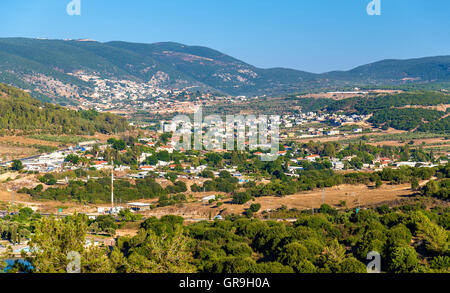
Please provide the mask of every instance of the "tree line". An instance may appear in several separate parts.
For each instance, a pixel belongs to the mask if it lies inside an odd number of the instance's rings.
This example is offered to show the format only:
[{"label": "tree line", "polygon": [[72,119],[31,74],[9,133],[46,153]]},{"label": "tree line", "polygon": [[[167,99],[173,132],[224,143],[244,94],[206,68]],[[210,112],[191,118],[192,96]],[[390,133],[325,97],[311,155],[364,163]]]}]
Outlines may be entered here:
[{"label": "tree line", "polygon": [[307,211],[299,213],[296,223],[257,220],[233,215],[225,219],[186,225],[181,217],[164,215],[161,219],[149,218],[142,222],[137,236],[118,237],[113,246],[86,246],[86,233],[89,221],[85,215],[79,214],[58,220],[53,217],[36,220],[34,232],[30,240],[31,254],[26,259],[31,263],[31,267],[13,266],[13,272],[65,273],[71,260],[67,258],[68,252],[77,252],[81,257],[80,269],[82,273],[291,273],[365,273],[368,253],[375,250],[381,257],[381,271],[391,273],[448,273],[450,269],[449,230],[450,224],[449,209],[439,206],[428,209],[420,205],[403,205],[393,208],[382,206],[370,209],[338,211],[324,204],[313,216]]}]

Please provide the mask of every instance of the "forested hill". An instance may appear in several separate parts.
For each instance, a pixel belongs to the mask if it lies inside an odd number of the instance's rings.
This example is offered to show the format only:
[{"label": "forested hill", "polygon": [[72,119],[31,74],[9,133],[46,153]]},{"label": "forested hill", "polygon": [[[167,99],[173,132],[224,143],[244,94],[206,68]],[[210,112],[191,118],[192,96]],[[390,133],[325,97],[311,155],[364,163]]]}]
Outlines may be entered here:
[{"label": "forested hill", "polygon": [[31,97],[28,93],[13,87],[0,83],[0,134],[19,133],[27,134],[36,133],[69,134],[93,134],[97,132],[107,134],[125,131],[128,127],[128,123],[124,118],[108,113],[99,113],[95,111],[76,111],[67,109],[60,106],[41,102]]},{"label": "forested hill", "polygon": [[450,108],[446,107],[450,104],[450,95],[446,93],[432,92],[425,91],[423,92],[411,92],[392,95],[387,95],[371,96],[367,98],[357,97],[337,101],[325,102],[327,105],[323,109],[329,112],[343,112],[367,115],[373,115],[369,120],[374,126],[386,129],[390,127],[401,130],[410,131],[416,130],[421,132],[450,133]]},{"label": "forested hill", "polygon": [[75,97],[88,95],[92,90],[93,85],[77,77],[79,73],[94,75],[113,80],[127,80],[154,85],[160,88],[219,92],[232,95],[280,95],[325,89],[339,89],[343,87],[366,86],[399,86],[441,84],[448,84],[450,80],[450,56],[441,56],[403,60],[386,60],[361,66],[349,71],[337,71],[321,74],[317,74],[286,68],[263,69],[209,48],[169,42],[149,44],[141,44],[125,42],[110,42],[106,43],[84,40],[51,40],[16,38],[0,38],[0,81],[32,91],[32,94],[44,99],[42,95],[53,98],[62,97],[69,103]]}]

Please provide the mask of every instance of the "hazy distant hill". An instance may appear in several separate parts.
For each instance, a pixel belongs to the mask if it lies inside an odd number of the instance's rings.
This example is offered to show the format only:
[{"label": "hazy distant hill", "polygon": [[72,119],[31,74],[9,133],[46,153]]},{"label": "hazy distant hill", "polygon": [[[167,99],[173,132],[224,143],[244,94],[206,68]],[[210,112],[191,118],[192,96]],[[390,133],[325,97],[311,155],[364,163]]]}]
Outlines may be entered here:
[{"label": "hazy distant hill", "polygon": [[388,84],[394,84],[411,81],[420,82],[448,82],[450,79],[450,56],[441,56],[437,57],[432,57],[404,60],[385,60],[362,66],[356,68],[346,72],[332,72],[321,75],[331,79],[357,82],[365,82],[371,84],[381,83]]},{"label": "hazy distant hill", "polygon": [[93,41],[26,39],[22,38],[0,39],[0,81],[15,85],[30,90],[35,94],[62,96],[69,100],[73,96],[82,95],[90,90],[93,85],[69,74],[80,72],[88,74],[95,74],[104,78],[130,80],[143,83],[150,83],[162,88],[216,91],[233,95],[267,95],[301,92],[322,88],[331,88],[349,85],[371,84],[376,85],[437,82],[450,82],[450,56],[405,60],[387,60],[363,66],[344,72],[332,72],[324,74],[316,74],[284,68],[261,69],[209,48],[170,43],[141,44],[122,42],[101,43]]}]

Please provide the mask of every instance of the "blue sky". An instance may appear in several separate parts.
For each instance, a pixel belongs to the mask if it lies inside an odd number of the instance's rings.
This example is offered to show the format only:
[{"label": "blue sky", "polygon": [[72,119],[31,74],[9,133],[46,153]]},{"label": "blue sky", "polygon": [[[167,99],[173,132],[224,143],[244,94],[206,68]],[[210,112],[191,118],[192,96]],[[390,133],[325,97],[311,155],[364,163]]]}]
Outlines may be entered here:
[{"label": "blue sky", "polygon": [[102,41],[120,40],[146,43],[168,41],[211,47],[256,66],[265,68],[274,67],[286,67],[315,72],[350,69],[356,66],[388,58],[402,59],[438,55],[450,55],[450,0],[381,0],[382,7],[381,16],[369,16],[366,12],[366,7],[371,0],[81,0],[81,16],[69,16],[66,12],[66,7],[70,0],[2,0],[0,4],[0,37],[34,37],[58,39],[69,39],[86,38]]}]

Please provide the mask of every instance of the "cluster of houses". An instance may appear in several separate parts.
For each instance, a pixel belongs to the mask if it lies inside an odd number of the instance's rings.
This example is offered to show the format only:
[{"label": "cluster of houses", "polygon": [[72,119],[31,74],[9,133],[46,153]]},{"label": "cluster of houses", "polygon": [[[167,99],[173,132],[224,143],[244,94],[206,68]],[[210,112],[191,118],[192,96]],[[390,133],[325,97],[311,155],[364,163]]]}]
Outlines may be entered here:
[{"label": "cluster of houses", "polygon": [[[383,157],[379,157],[374,159],[371,164],[363,164],[362,167],[363,170],[374,171],[380,171],[385,168],[390,167],[394,167],[399,168],[404,166],[413,167],[425,167],[430,168],[438,166],[429,162],[398,161],[394,159]],[[303,170],[303,167],[295,166],[299,164],[303,161],[315,162],[321,159],[321,155],[313,154],[307,156],[303,158],[298,158],[289,160],[295,165],[289,167],[289,173],[285,174],[294,177],[298,170]],[[332,169],[337,171],[344,170],[347,163],[357,156],[355,155],[351,156],[348,156],[341,159],[335,158],[331,158],[330,161],[332,165]],[[442,161],[438,164],[445,164],[449,161]]]},{"label": "cluster of houses", "polygon": [[[307,131],[300,130],[298,131],[302,134],[297,137],[301,138],[309,138],[325,136],[334,136],[343,135],[345,136],[349,134],[347,132],[343,133],[340,130],[336,129],[325,130],[325,128],[321,127],[317,128],[311,127],[306,130]],[[363,133],[364,129],[362,128],[357,127],[352,130],[353,135],[354,134]],[[283,137],[283,136],[280,137],[284,138],[288,138],[286,137],[292,138],[296,137],[295,133],[292,132],[287,135]]]},{"label": "cluster of houses", "polygon": [[[275,116],[270,118],[270,120],[263,116],[259,117],[249,116],[239,122],[232,120],[223,121],[217,117],[214,121],[206,119],[197,125],[191,121],[185,121],[177,123],[176,121],[161,121],[161,126],[160,133],[175,133],[172,142],[179,142],[182,137],[188,136],[192,137],[198,128],[203,137],[203,142],[206,148],[218,151],[225,151],[223,148],[225,142],[231,140],[235,141],[240,135],[245,135],[245,139],[252,137],[257,138],[263,130],[267,137],[272,137],[280,135],[276,129],[279,129],[281,123],[280,118]],[[266,148],[270,149],[271,145],[265,144],[252,146],[257,147]],[[266,126],[266,129],[261,130],[262,125]],[[177,147],[173,144],[169,148]],[[248,141],[244,144],[249,145]]]},{"label": "cluster of houses", "polygon": [[130,80],[117,80],[104,78],[94,74],[89,74],[82,71],[70,74],[94,85],[94,91],[78,97],[77,100],[83,108],[90,109],[92,108],[98,111],[109,111],[114,110],[124,112],[131,113],[137,110],[146,110],[155,113],[166,113],[185,112],[184,110],[195,107],[195,105],[210,101],[216,100],[216,97],[209,93],[197,94],[191,93],[184,89],[169,89],[159,86],[160,82],[167,81],[168,75],[163,72],[158,72],[147,82],[138,82]]},{"label": "cluster of houses", "polygon": [[[73,154],[85,157],[90,162],[89,166],[99,170],[112,168],[111,164],[101,157],[95,157],[89,153],[92,149],[94,145],[98,145],[100,150],[105,150],[108,146],[108,144],[99,145],[97,141],[82,142],[77,146],[54,152],[24,159],[22,161],[25,171],[31,171],[43,173],[54,172],[59,172],[76,169],[78,167],[64,162],[68,155]],[[129,178],[137,179],[144,178],[151,172],[158,174],[161,177],[165,177],[170,170],[184,173],[180,177],[195,179],[207,168],[207,165],[194,166],[188,163],[178,164],[174,162],[158,160],[152,165],[146,164],[147,159],[154,154],[143,152],[138,159],[139,169],[137,172],[130,172],[131,166],[115,166],[115,171],[122,171],[127,173]],[[288,152],[294,155],[290,160],[291,163],[286,174],[289,176],[297,176],[298,171],[302,170],[301,163],[303,161],[315,162],[322,159],[320,155],[312,154],[303,157],[295,158],[300,153],[295,149],[286,145],[283,150],[277,152],[277,156],[286,156]],[[376,171],[388,167],[415,166],[432,167],[435,165],[425,162],[400,162],[396,159],[379,157],[375,159],[371,164],[363,164],[362,169]],[[141,138],[138,145],[144,145],[154,149],[157,152],[167,151],[172,154],[175,150],[176,139],[168,142],[164,145],[157,144],[158,137],[155,135],[148,138]],[[355,156],[349,156],[341,159],[335,158],[328,158],[332,165],[332,170],[344,170],[348,164]],[[238,167],[234,167],[229,169],[224,169],[238,179],[240,183],[244,183],[248,182],[248,178],[236,171]],[[249,121],[250,124],[262,122],[257,118]],[[263,157],[265,154],[261,152],[255,152],[254,155]],[[270,123],[280,123],[284,120],[275,120]],[[217,177],[221,170],[214,172]],[[270,147],[269,145],[264,145],[262,149]],[[312,112],[308,114],[314,116]],[[217,151],[226,151],[218,149]]]},{"label": "cluster of houses", "polygon": [[[285,115],[281,117],[280,122],[281,128],[287,131],[280,136],[282,139],[293,138],[311,138],[325,136],[349,135],[346,133],[341,133],[341,131],[334,128],[347,124],[353,124],[367,120],[370,116],[352,114],[354,115],[346,115],[328,114],[326,113],[320,114],[313,112],[309,112],[307,113],[302,113],[290,115]],[[304,130],[300,129],[296,132],[290,132],[290,129],[303,126],[310,123],[316,123],[330,122],[331,127],[311,127]],[[352,131],[352,133],[362,133],[364,128],[355,127]]]},{"label": "cluster of houses", "polygon": [[[44,154],[27,158],[21,160],[25,171],[40,172],[40,173],[57,172],[61,172],[68,169],[74,169],[74,167],[64,165],[64,162],[67,156],[71,154],[76,154],[81,151],[82,152],[92,149],[92,145],[96,144],[98,141],[90,141],[88,142],[81,142],[78,146],[74,147],[70,147],[66,149],[57,151],[52,153]],[[8,162],[1,165],[7,168],[11,166],[12,162]]]},{"label": "cluster of houses", "polygon": [[[164,178],[167,174],[167,172],[161,171],[161,167],[168,167],[169,170],[174,170],[178,166],[172,162],[167,162],[159,161],[157,165],[152,166],[144,165],[140,165],[138,173],[128,174],[128,178],[138,179],[142,179],[146,177],[150,172],[153,172],[161,178]],[[200,174],[205,171],[208,167],[207,165],[193,166],[182,163],[181,166],[182,170],[179,170],[186,175],[177,176],[182,179],[199,179]],[[238,178],[240,184],[248,183],[249,179],[244,176],[239,172],[237,170],[237,166],[230,168],[223,168],[216,171],[212,171],[215,176],[219,176],[220,172],[225,171],[229,172],[232,176]]]},{"label": "cluster of houses", "polygon": [[368,119],[371,116],[354,114],[350,115],[338,114],[322,113],[310,112],[304,113],[300,112],[299,114],[283,115],[280,120],[282,125],[286,128],[291,128],[295,126],[301,126],[305,124],[317,122],[320,123],[327,121],[331,122],[332,126],[339,126],[350,123],[355,123],[362,122]]}]

